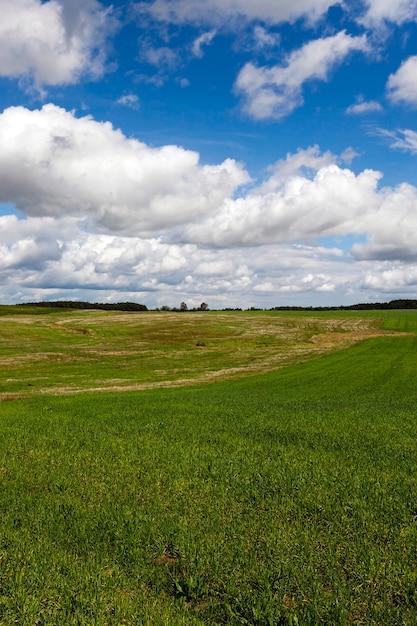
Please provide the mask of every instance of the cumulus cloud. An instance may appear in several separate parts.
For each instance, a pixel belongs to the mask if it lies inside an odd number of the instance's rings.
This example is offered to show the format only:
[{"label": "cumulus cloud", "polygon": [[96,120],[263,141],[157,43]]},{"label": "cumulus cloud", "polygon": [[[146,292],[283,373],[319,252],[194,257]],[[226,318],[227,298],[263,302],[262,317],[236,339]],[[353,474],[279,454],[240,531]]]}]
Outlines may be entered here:
[{"label": "cumulus cloud", "polygon": [[0,276],[2,287],[2,301],[18,302],[32,300],[70,298],[94,301],[135,300],[153,306],[178,306],[183,299],[191,306],[198,306],[203,300],[209,302],[211,308],[230,306],[275,306],[281,304],[305,304],[305,293],[309,293],[310,303],[314,301],[314,294],[320,294],[320,303],[343,302],[348,293],[350,300],[363,301],[364,293],[374,300],[386,290],[404,295],[412,288],[417,272],[416,265],[401,266],[395,261],[362,259],[360,263],[352,264],[348,256],[340,249],[289,243],[272,244],[259,247],[245,247],[213,249],[190,243],[170,243],[159,237],[145,239],[86,232],[75,219],[42,217],[19,220],[14,216],[0,217]]},{"label": "cumulus cloud", "polygon": [[[50,219],[47,230],[58,240],[61,227],[55,228],[53,218],[93,232],[123,235],[143,239],[164,234],[165,244],[230,249],[316,240],[326,236],[345,237],[351,233],[364,236],[366,241],[353,245],[352,254],[357,259],[410,259],[417,255],[417,189],[410,185],[379,189],[382,174],[373,170],[365,170],[357,174],[342,165],[343,159],[328,152],[321,153],[317,145],[288,156],[270,168],[268,178],[262,183],[239,193],[240,186],[249,180],[247,172],[232,159],[217,165],[200,165],[198,154],[176,146],[152,148],[134,139],[129,139],[109,124],[96,122],[90,117],[76,118],[73,114],[53,105],[45,105],[41,110],[31,111],[21,107],[7,109],[0,118],[0,202],[11,202],[28,217]],[[30,257],[33,248],[29,231],[25,234],[16,218],[9,217],[14,228],[19,224],[21,242],[2,257],[11,259],[10,254]],[[195,264],[197,275],[213,274],[225,266],[213,264],[213,258]],[[185,264],[183,257],[170,254],[158,267],[158,273],[165,267],[170,271]],[[40,248],[55,250],[58,255],[63,248],[46,240],[45,247],[41,245],[39,222],[31,222]],[[132,248],[127,245],[126,258],[132,256]]]},{"label": "cumulus cloud", "polygon": [[[52,218],[35,219],[30,221],[19,220],[13,215],[0,217],[0,270],[29,269],[36,272],[44,269],[46,264],[53,260],[60,258],[62,244],[59,227]],[[59,226],[65,227],[67,236],[74,234],[73,226],[70,221],[66,221]]]},{"label": "cumulus cloud", "polygon": [[322,154],[316,146],[305,150],[301,150],[276,164],[271,170],[270,178],[258,187],[253,187],[246,195],[228,199],[213,213],[199,221],[185,226],[181,232],[183,240],[206,246],[229,247],[272,245],[303,241],[317,242],[324,237],[336,237],[347,238],[355,235],[363,239],[351,245],[350,255],[359,261],[398,260],[409,262],[417,259],[417,188],[404,182],[396,187],[378,187],[383,175],[375,170],[365,170],[357,174],[337,164],[344,161],[328,152]]},{"label": "cumulus cloud", "polygon": [[10,202],[28,216],[75,216],[88,220],[103,230],[143,235],[162,231],[199,217],[214,210],[242,184],[248,181],[248,175],[239,163],[229,159],[218,165],[199,165],[199,154],[174,145],[152,148],[137,140],[127,138],[109,123],[98,123],[90,117],[76,118],[74,114],[49,103],[40,110],[32,111],[22,107],[12,107],[0,114],[0,202]]},{"label": "cumulus cloud", "polygon": [[325,14],[328,8],[334,4],[334,0],[269,0],[264,0],[257,2],[250,0],[208,0],[177,0],[173,3],[169,0],[155,0],[151,3],[143,2],[136,3],[137,12],[149,14],[155,19],[162,22],[207,24],[223,26],[233,20],[239,19],[250,20],[259,20],[275,24],[285,21],[294,21],[300,18],[305,18],[311,21],[315,21]]},{"label": "cumulus cloud", "polygon": [[400,24],[409,21],[414,21],[417,17],[417,0],[368,0],[365,2],[366,12],[362,19],[363,23],[369,26],[378,26],[380,23],[385,21]]},{"label": "cumulus cloud", "polygon": [[106,290],[106,299],[114,294],[119,300],[125,293],[138,299],[138,293],[156,299],[155,304],[178,305],[183,298],[183,292],[192,290],[199,302],[207,296],[224,297],[224,291],[236,293],[242,286],[251,285],[253,273],[243,261],[243,255],[231,250],[225,250],[219,255],[217,251],[201,249],[192,244],[178,244],[165,242],[159,237],[146,239],[85,232],[76,221],[65,218],[29,218],[20,221],[14,216],[0,217],[0,274],[3,294],[7,291],[16,295],[12,290],[18,286],[24,300],[27,293],[38,293],[38,299],[64,290],[75,295],[89,291],[95,294]]},{"label": "cumulus cloud", "polygon": [[104,41],[110,26],[109,12],[94,0],[84,2],[69,0],[49,0],[45,2],[38,0],[2,0],[0,27],[0,76],[28,80],[38,88],[48,85],[73,84],[79,81],[82,76],[96,78],[102,75],[104,68]]},{"label": "cumulus cloud", "polygon": [[390,75],[387,84],[387,88],[388,96],[392,102],[397,103],[403,102],[412,106],[417,106],[417,56],[411,56],[402,63],[396,73]]},{"label": "cumulus cloud", "polygon": [[394,188],[382,189],[377,198],[378,203],[374,211],[369,211],[363,214],[361,221],[363,231],[368,233],[368,239],[365,243],[355,244],[352,248],[352,255],[359,260],[399,260],[408,262],[417,259],[417,188],[407,183],[403,183]]},{"label": "cumulus cloud", "polygon": [[268,167],[271,174],[267,180],[260,186],[256,190],[256,192],[264,194],[278,189],[285,181],[291,177],[302,175],[307,172],[311,173],[340,161],[344,161],[346,159],[338,157],[329,151],[322,153],[318,145],[314,145],[306,149],[301,149],[294,153],[288,153],[285,159],[281,159],[272,166]]},{"label": "cumulus cloud", "polygon": [[334,163],[320,168],[312,178],[298,175],[291,176],[284,180],[274,175],[271,184],[266,183],[263,187],[234,200],[226,200],[221,208],[204,220],[185,227],[184,233],[188,240],[201,243],[211,243],[218,246],[255,245],[276,242],[285,242],[316,238],[328,235],[345,235],[352,232],[361,232],[364,227],[363,212],[372,213],[378,206],[377,186],[382,174],[368,169],[356,176],[350,169],[342,169]]},{"label": "cumulus cloud", "polygon": [[[8,293],[11,301],[62,297],[94,300],[111,299],[133,299],[154,306],[178,306],[183,299],[193,306],[207,300],[211,307],[296,303],[307,292],[340,303],[346,295],[362,302],[361,289],[375,298],[393,283],[393,269],[405,261],[409,270],[401,269],[400,294],[407,294],[417,258],[417,188],[408,184],[380,188],[381,174],[370,169],[357,173],[342,165],[346,155],[338,157],[315,146],[287,156],[271,167],[266,182],[239,189],[239,184],[247,181],[247,173],[232,160],[216,166],[200,166],[197,154],[172,145],[153,149],[87,117],[79,119],[59,108],[48,104],[38,112],[20,108],[7,110],[0,118],[0,201],[10,201],[26,213],[26,220],[13,215],[0,216],[0,276],[3,302]],[[325,236],[333,237],[332,248],[320,244]]]},{"label": "cumulus cloud", "polygon": [[371,100],[372,101],[367,101],[362,98],[358,98],[357,102],[351,105],[347,108],[346,112],[351,115],[360,115],[368,113],[380,112],[384,109],[379,102]]},{"label": "cumulus cloud", "polygon": [[303,95],[302,90],[304,83],[314,80],[327,80],[331,70],[349,54],[353,51],[366,51],[368,47],[366,36],[353,37],[342,31],[333,36],[312,41],[289,54],[285,60],[284,64],[271,67],[258,67],[250,62],[243,67],[237,78],[235,86],[237,93],[241,94],[244,100],[244,109],[252,117],[258,120],[272,118],[279,119],[288,115],[297,107],[303,103]]},{"label": "cumulus cloud", "polygon": [[368,269],[361,279],[361,288],[368,290],[373,290],[383,294],[385,292],[403,294],[408,292],[409,297],[413,297],[417,283],[417,265],[395,266],[386,267],[386,264],[377,264]]}]

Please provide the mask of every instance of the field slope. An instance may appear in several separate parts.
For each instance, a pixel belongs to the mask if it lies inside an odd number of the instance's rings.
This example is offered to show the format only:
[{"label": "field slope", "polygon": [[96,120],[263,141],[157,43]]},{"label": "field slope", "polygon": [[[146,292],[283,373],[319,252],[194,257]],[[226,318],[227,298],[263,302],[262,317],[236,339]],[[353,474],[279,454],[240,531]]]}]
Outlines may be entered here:
[{"label": "field slope", "polygon": [[[417,311],[397,311],[371,315],[313,315],[308,326],[307,316],[270,315],[271,323],[279,319],[296,327],[299,318],[304,339],[290,345],[314,344],[316,335],[328,336],[319,353],[291,355],[276,370],[264,365],[249,376],[206,384],[119,392],[88,393],[69,369],[67,387],[79,393],[63,395],[56,392],[62,380],[54,370],[57,360],[46,361],[42,375],[51,381],[52,395],[29,389],[27,383],[2,390],[14,400],[0,403],[0,625],[47,625],[237,625],[414,626],[417,622],[417,380],[415,374]],[[344,318],[356,323],[356,333],[366,331],[368,339],[355,343],[352,337],[330,349],[328,334],[355,332],[340,328]],[[195,363],[200,341],[210,348],[216,336],[200,332],[183,358]],[[261,339],[242,333],[247,344],[281,345],[266,332]],[[40,324],[31,326],[48,352],[45,328]],[[86,389],[97,374],[84,371]],[[23,355],[16,346],[1,358]],[[68,334],[57,330],[60,340],[69,346]],[[260,315],[260,324],[268,326],[267,315]],[[88,334],[71,333],[73,337],[90,339]],[[241,318],[231,315],[230,324],[238,324]],[[111,345],[113,329],[105,329]],[[49,352],[65,352],[62,344]]]},{"label": "field slope", "polygon": [[362,317],[353,313],[341,315],[311,315],[266,313],[135,313],[50,309],[46,314],[42,308],[34,308],[31,314],[17,308],[18,314],[10,315],[11,307],[0,307],[0,366],[5,375],[0,380],[0,400],[49,393],[76,393],[81,391],[130,390],[161,386],[170,386],[243,377],[256,373],[271,371],[290,363],[301,362],[350,345],[364,339],[390,333],[381,328],[382,320],[374,316]]}]

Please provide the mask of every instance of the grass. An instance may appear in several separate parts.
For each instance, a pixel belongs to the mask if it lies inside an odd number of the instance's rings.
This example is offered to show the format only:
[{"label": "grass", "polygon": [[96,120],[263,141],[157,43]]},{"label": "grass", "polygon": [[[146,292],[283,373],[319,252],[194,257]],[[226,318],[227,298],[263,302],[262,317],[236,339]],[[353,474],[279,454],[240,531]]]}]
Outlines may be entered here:
[{"label": "grass", "polygon": [[[386,331],[407,331],[408,335],[375,337],[300,364],[289,359],[287,367],[264,374],[210,384],[117,393],[81,393],[74,395],[32,395],[0,404],[0,503],[2,514],[0,541],[0,624],[89,625],[149,624],[166,625],[371,625],[414,626],[417,622],[417,443],[415,367],[417,312],[401,311],[378,314]],[[305,316],[299,316],[304,335],[322,328],[315,314],[307,330]],[[326,337],[331,316],[324,316]],[[99,332],[111,334],[111,324]],[[287,317],[296,326],[297,315]]]},{"label": "grass", "polygon": [[10,315],[10,307],[0,307],[0,365],[7,374],[0,379],[0,397],[14,398],[49,393],[74,393],[85,390],[124,390],[235,378],[273,370],[280,366],[309,359],[368,337],[382,334],[380,321],[370,317],[365,319],[352,315],[335,317],[303,315],[198,313],[177,314],[169,313],[111,313],[100,311],[66,311],[61,309],[49,310],[45,313],[35,307],[29,314]]}]

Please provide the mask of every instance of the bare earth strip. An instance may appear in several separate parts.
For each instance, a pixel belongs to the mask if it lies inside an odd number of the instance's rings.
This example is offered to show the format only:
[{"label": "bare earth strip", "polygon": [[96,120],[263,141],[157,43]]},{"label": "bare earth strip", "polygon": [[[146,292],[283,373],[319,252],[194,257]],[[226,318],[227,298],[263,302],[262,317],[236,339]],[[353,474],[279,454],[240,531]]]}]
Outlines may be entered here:
[{"label": "bare earth strip", "polygon": [[0,384],[0,401],[42,394],[70,394],[83,392],[124,391],[207,383],[267,372],[294,363],[299,363],[332,351],[342,349],[368,338],[402,334],[381,331],[378,319],[350,317],[335,318],[327,317],[249,314],[149,313],[138,314],[83,311],[63,312],[54,315],[10,316],[0,318],[0,367],[3,374]]}]

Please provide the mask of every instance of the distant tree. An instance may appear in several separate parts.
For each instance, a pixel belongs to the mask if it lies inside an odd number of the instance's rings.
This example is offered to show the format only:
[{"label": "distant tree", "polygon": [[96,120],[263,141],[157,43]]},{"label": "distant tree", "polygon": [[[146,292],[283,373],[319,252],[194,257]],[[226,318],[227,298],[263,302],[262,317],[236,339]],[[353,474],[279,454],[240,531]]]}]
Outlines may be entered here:
[{"label": "distant tree", "polygon": [[209,308],[207,303],[203,302],[202,302],[199,308],[198,309],[198,310],[203,311],[207,311]]},{"label": "distant tree", "polygon": [[186,303],[185,302],[181,302],[180,309],[180,311],[187,311],[188,309],[188,307]]}]

